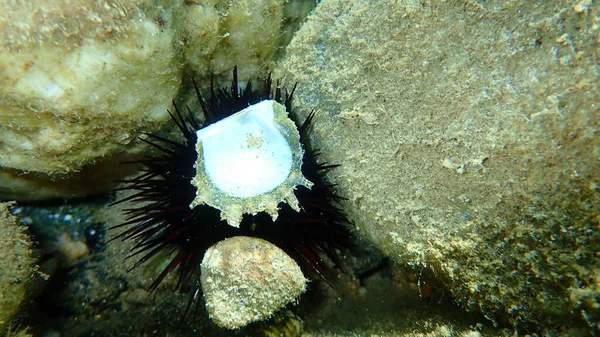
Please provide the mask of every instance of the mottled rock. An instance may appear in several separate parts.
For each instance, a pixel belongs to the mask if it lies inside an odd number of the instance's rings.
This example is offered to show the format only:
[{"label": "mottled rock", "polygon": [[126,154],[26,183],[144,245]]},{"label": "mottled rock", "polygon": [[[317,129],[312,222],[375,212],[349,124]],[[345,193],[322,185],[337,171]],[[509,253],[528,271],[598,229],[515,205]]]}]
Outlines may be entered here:
[{"label": "mottled rock", "polygon": [[[152,133],[169,118],[165,112],[179,87],[181,72],[181,62],[174,46],[174,32],[170,25],[164,27],[157,18],[168,10],[155,7],[153,1],[134,2],[114,0],[100,1],[49,1],[3,2],[0,6],[0,25],[4,36],[0,45],[0,122],[0,178],[15,176],[25,181],[11,184],[8,188],[0,187],[0,197],[26,199],[38,199],[64,195],[83,195],[90,192],[89,185],[101,189],[111,185],[104,183],[80,184],[65,192],[65,186],[71,186],[73,176],[77,176],[94,164],[111,161],[111,165],[100,165],[86,176],[91,181],[103,181],[102,176],[109,175],[117,162],[124,159],[116,155],[126,150],[133,155],[141,149],[134,142],[141,129]],[[31,190],[29,186],[46,188]]]},{"label": "mottled rock", "polygon": [[[195,0],[186,2],[177,17],[180,27],[181,41],[185,44],[184,55],[186,63],[190,66],[191,70],[202,76],[209,74],[224,74],[229,75],[234,66],[239,66],[239,75],[241,79],[245,79],[262,74],[270,67],[274,58],[277,54],[282,43],[290,42],[280,40],[284,26],[284,18],[294,14],[286,12],[286,0]],[[303,8],[293,8],[293,12],[306,10]]]},{"label": "mottled rock", "polygon": [[341,193],[349,199],[342,204],[364,237],[369,238],[397,262],[435,276],[465,308],[479,311],[493,320],[529,332],[589,333],[597,328],[600,298],[597,292],[600,267],[597,250],[600,245],[600,136],[600,70],[597,60],[600,24],[598,4],[587,1],[545,2],[513,1],[343,1],[323,0],[289,45],[280,69],[288,84],[300,82],[296,102],[305,115],[315,108],[313,140],[321,150],[325,161],[343,164],[330,173]]},{"label": "mottled rock", "polygon": [[250,237],[234,237],[222,241],[208,249],[201,264],[201,279],[206,308],[213,322],[219,326],[231,329],[239,328],[253,322],[267,319],[284,306],[292,302],[305,291],[307,281],[297,263],[279,248],[264,240]]},{"label": "mottled rock", "polygon": [[34,0],[23,2],[2,2],[0,9],[0,198],[11,200],[32,200],[89,195],[111,189],[111,181],[121,177],[134,168],[117,163],[140,157],[147,148],[146,144],[136,140],[142,132],[155,133],[169,123],[167,111],[173,99],[187,100],[187,90],[182,90],[182,81],[195,78],[201,87],[207,87],[214,74],[220,83],[235,65],[239,65],[241,81],[265,73],[278,55],[282,44],[288,42],[290,26],[295,26],[310,6],[290,6],[283,0],[222,1],[212,0],[184,1],[147,0],[135,1],[113,0],[63,0],[53,1]]}]

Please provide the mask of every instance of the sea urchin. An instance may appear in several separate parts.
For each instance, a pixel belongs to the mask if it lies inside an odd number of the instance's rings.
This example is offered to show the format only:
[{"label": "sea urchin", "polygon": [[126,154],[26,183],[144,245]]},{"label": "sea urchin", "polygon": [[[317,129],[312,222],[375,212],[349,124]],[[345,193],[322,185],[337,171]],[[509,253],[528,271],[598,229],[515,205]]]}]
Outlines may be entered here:
[{"label": "sea urchin", "polygon": [[[270,74],[263,82],[261,90],[254,90],[250,81],[243,90],[238,86],[237,72],[234,68],[231,88],[215,89],[213,85],[205,99],[194,81],[194,86],[205,121],[200,123],[189,107],[185,113],[174,104],[174,112],[168,112],[184,138],[180,141],[153,134],[145,134],[144,142],[157,149],[160,154],[134,162],[145,167],[138,177],[121,181],[125,185],[119,190],[129,190],[135,193],[114,203],[132,202],[133,206],[125,210],[126,221],[112,228],[126,228],[113,239],[136,241],[130,257],[138,257],[133,269],[165,249],[171,260],[148,288],[153,291],[171,271],[178,269],[178,287],[191,284],[193,294],[197,295],[199,291],[200,264],[207,249],[223,239],[236,236],[249,236],[266,240],[283,250],[307,271],[312,271],[326,281],[324,270],[338,264],[336,249],[350,246],[350,237],[345,216],[333,203],[340,199],[323,174],[335,166],[318,161],[319,151],[310,147],[306,140],[315,112],[301,122],[292,111],[292,100],[295,88],[284,94],[278,84],[274,91]],[[232,155],[231,150],[240,152]]]}]

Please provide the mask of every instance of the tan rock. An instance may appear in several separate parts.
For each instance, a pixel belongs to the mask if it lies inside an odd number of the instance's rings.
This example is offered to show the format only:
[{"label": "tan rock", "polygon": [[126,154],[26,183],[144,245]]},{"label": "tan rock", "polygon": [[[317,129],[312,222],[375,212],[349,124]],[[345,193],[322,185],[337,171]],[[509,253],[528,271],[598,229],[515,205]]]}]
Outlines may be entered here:
[{"label": "tan rock", "polygon": [[293,259],[280,249],[267,241],[256,238],[239,236],[227,239],[220,242],[208,249],[204,256],[201,266],[201,278],[206,308],[213,322],[219,326],[231,329],[239,328],[256,321],[264,320],[270,317],[281,308],[297,299],[306,289],[306,280],[300,268]]},{"label": "tan rock", "polygon": [[513,1],[343,1],[323,0],[288,47],[281,69],[289,84],[300,82],[295,103],[306,112],[316,109],[313,138],[326,161],[342,165],[331,172],[341,194],[349,198],[343,205],[362,235],[376,242],[393,260],[438,278],[467,309],[479,311],[490,318],[526,331],[561,331],[569,335],[570,324],[590,334],[600,316],[600,296],[594,292],[600,271],[597,249],[600,245],[600,111],[600,71],[597,60],[600,28],[598,4],[587,1],[545,2]]},{"label": "tan rock", "polygon": [[[140,150],[131,146],[141,130],[153,132],[169,117],[164,113],[179,87],[181,71],[181,63],[174,47],[174,33],[170,27],[163,27],[157,18],[162,11],[150,9],[149,0],[136,3],[125,1],[61,1],[4,2],[0,7],[0,26],[4,35],[0,48],[0,98],[0,164],[2,172],[19,175],[27,175],[27,179],[45,185],[44,180],[63,180],[97,162],[119,158],[115,155],[126,150],[133,154]],[[0,197],[41,198],[31,191],[14,189],[3,193]]]}]

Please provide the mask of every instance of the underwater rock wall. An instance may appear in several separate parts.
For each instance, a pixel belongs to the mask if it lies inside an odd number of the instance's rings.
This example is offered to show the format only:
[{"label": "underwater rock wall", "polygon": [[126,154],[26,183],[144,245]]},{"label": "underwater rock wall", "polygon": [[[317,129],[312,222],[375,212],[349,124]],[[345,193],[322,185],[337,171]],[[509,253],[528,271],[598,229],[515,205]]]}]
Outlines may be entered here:
[{"label": "underwater rock wall", "polygon": [[439,2],[405,1],[347,1],[323,0],[289,45],[286,56],[279,68],[287,86],[299,82],[296,103],[305,115],[316,108],[313,137],[328,162],[343,164],[330,173],[347,200],[342,204],[357,226],[358,234],[376,243],[392,259],[438,279],[462,306],[480,312],[499,324],[527,332],[582,334],[597,331],[600,314],[600,266],[597,249],[600,245],[600,102],[598,52],[599,7],[590,1],[542,2],[514,1],[456,1]]}]

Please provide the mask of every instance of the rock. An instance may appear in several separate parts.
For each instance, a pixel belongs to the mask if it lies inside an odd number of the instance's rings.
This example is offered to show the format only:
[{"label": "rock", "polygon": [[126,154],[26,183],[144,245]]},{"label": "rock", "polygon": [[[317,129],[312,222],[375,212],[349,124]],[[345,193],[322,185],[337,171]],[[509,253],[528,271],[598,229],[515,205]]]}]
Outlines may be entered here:
[{"label": "rock", "polygon": [[110,161],[112,165],[102,166],[105,170],[94,170],[95,180],[103,180],[123,157],[117,155],[128,149],[132,155],[140,150],[134,141],[141,129],[154,133],[161,124],[169,119],[166,111],[179,86],[181,74],[181,62],[174,46],[174,32],[170,24],[164,27],[158,17],[164,12],[148,1],[138,3],[117,0],[101,1],[60,1],[56,2],[30,1],[25,4],[6,2],[0,6],[0,23],[4,37],[0,46],[0,96],[2,100],[0,107],[0,164],[2,172],[48,187],[43,193],[28,189],[26,183],[12,185],[23,189],[0,189],[0,198],[38,199],[56,196],[84,195],[91,191],[85,184],[77,185],[70,191],[64,191],[64,184],[55,181],[72,179],[80,171],[97,162]]},{"label": "rock", "polygon": [[277,54],[280,47],[286,45],[289,40],[283,42],[280,38],[282,32],[289,28],[283,20],[298,13],[306,13],[306,8],[294,8],[283,0],[197,0],[186,1],[177,17],[180,27],[181,40],[185,45],[183,54],[186,62],[194,73],[204,76],[208,74],[225,74],[227,79],[234,66],[239,66],[239,75],[241,79],[247,79],[254,76],[261,75],[271,66],[271,62]]},{"label": "rock", "polygon": [[313,140],[322,151],[324,160],[343,165],[330,172],[341,194],[349,199],[342,204],[362,235],[376,243],[391,259],[435,276],[465,308],[478,311],[498,323],[527,332],[547,331],[552,332],[593,331],[600,313],[600,296],[597,291],[600,269],[597,249],[600,245],[600,136],[598,42],[598,6],[588,1],[550,2],[504,1],[479,2],[455,1],[425,3],[418,1],[347,1],[323,0],[293,39],[279,68],[285,84],[299,83],[295,102],[305,116],[315,108]]},{"label": "rock", "polygon": [[35,268],[35,263],[33,255],[32,243],[26,230],[26,227],[18,223],[16,217],[10,214],[8,207],[9,203],[0,203],[0,249],[0,286],[0,331],[4,331],[4,328],[8,326],[13,316],[18,310],[21,303],[27,297],[26,288],[28,281],[32,279]]},{"label": "rock", "polygon": [[239,236],[223,240],[208,249],[204,256],[201,266],[201,281],[207,310],[213,322],[218,326],[230,329],[236,329],[256,321],[264,320],[270,317],[277,311],[298,298],[305,290],[307,281],[297,263],[279,248],[264,240],[256,238]]}]

